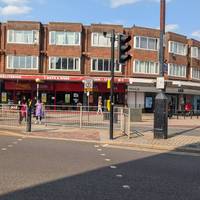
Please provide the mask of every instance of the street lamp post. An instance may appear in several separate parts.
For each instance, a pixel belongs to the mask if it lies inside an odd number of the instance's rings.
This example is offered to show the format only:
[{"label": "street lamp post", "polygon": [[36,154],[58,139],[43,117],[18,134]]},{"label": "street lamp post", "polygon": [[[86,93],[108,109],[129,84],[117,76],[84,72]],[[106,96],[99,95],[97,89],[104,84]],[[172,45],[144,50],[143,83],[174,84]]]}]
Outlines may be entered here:
[{"label": "street lamp post", "polygon": [[154,122],[154,138],[161,139],[167,139],[168,135],[168,99],[166,95],[165,94],[165,90],[164,71],[164,45],[163,45],[165,30],[165,19],[166,1],[164,0],[160,0],[160,44],[159,55],[160,77],[157,78],[157,88],[160,89],[160,90],[155,99],[155,103]]},{"label": "street lamp post", "polygon": [[39,86],[40,82],[41,82],[39,78],[38,78],[34,81],[36,81],[36,98],[38,102],[39,96]]}]

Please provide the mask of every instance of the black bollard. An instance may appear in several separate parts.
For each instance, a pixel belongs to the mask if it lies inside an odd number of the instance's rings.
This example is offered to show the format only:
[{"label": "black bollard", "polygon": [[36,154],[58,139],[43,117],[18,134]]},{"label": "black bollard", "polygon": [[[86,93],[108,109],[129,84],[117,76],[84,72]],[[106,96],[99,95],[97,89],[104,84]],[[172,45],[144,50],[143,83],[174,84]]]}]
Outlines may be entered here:
[{"label": "black bollard", "polygon": [[167,139],[168,137],[168,107],[167,100],[168,100],[166,95],[162,92],[156,96],[155,103],[156,107],[155,105],[154,120],[154,138],[161,139]]},{"label": "black bollard", "polygon": [[27,111],[27,119],[26,128],[26,132],[31,132],[31,120],[32,114],[31,116],[32,111],[31,106],[28,106]]}]

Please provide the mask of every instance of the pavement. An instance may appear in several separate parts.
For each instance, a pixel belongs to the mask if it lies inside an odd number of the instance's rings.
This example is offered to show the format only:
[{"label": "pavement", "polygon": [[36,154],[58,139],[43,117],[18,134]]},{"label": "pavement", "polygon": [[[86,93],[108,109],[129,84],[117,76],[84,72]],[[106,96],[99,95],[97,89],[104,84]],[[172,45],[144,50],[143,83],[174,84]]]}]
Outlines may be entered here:
[{"label": "pavement", "polygon": [[58,126],[32,125],[32,133],[25,132],[25,126],[22,125],[20,126],[15,125],[15,126],[0,125],[0,134],[12,135],[17,136],[22,136],[33,138],[44,138],[62,140],[80,141],[91,142],[97,142],[102,143],[108,145],[116,146],[126,148],[131,148],[148,151],[155,151],[168,152],[170,151],[196,153],[200,154],[200,119],[196,118],[191,118],[189,117],[185,119],[183,118],[175,119],[177,118],[169,119],[169,124],[168,139],[154,139],[153,134],[153,121],[152,117],[145,117],[142,122],[133,122],[131,126],[132,132],[130,138],[119,131],[114,131],[114,139],[112,140],[109,139],[109,129],[98,129],[82,128],[82,129],[74,127]]}]

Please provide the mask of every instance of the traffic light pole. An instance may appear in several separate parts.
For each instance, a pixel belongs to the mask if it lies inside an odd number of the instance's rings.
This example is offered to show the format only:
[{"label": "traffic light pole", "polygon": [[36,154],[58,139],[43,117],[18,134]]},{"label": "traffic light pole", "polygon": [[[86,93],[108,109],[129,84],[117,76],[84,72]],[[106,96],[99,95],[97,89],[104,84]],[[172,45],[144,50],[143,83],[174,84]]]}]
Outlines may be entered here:
[{"label": "traffic light pole", "polygon": [[110,124],[109,137],[112,141],[113,137],[113,118],[114,104],[114,100],[113,96],[114,90],[114,63],[115,47],[115,30],[113,29],[111,33],[111,80],[110,85],[111,83],[110,88]]},{"label": "traffic light pole", "polygon": [[[165,84],[164,86],[157,95],[155,99],[155,103],[154,120],[154,138],[161,139],[167,139],[168,137],[168,99],[166,95],[165,94]],[[160,45],[159,54],[160,78],[161,76],[164,80],[164,45],[163,45],[165,30],[165,9],[166,1],[164,0],[160,0]]]}]

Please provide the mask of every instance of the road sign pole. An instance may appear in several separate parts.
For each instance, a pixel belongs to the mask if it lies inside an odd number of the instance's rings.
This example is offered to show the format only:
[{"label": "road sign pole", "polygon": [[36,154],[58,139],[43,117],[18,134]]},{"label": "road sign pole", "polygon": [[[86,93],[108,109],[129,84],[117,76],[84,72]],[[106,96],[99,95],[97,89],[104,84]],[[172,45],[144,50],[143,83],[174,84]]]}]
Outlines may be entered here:
[{"label": "road sign pole", "polygon": [[[160,92],[157,95],[155,99],[155,103],[154,122],[154,138],[161,139],[167,139],[168,135],[168,105],[167,101],[168,101],[167,97],[165,94],[165,87],[164,83],[163,83],[163,87],[160,88]],[[160,83],[165,82],[164,81],[164,47],[163,43],[165,31],[165,9],[166,1],[164,0],[160,0],[160,44],[159,55],[160,77],[157,82],[157,86],[160,78],[161,81]]]},{"label": "road sign pole", "polygon": [[113,94],[114,90],[114,53],[115,37],[115,31],[113,28],[111,35],[111,75],[110,90],[110,130],[109,134],[111,141],[113,138],[113,118],[114,102]]}]

